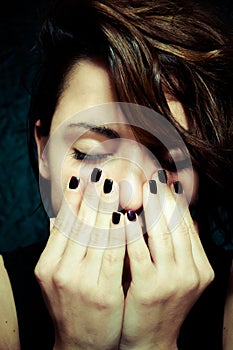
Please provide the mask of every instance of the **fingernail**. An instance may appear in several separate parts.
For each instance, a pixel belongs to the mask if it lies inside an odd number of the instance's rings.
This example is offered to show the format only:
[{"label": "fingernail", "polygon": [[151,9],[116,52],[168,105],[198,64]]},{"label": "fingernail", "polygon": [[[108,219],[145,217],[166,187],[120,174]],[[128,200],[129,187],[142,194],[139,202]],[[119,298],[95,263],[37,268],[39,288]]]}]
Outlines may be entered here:
[{"label": "fingernail", "polygon": [[173,185],[174,189],[177,194],[182,194],[183,193],[183,189],[182,185],[180,181],[177,181],[173,183]]},{"label": "fingernail", "polygon": [[167,182],[167,175],[165,171],[166,170],[159,170],[158,173],[158,177],[160,182],[164,184],[168,183]]},{"label": "fingernail", "polygon": [[77,189],[79,185],[80,179],[74,176],[72,176],[69,183],[69,189]]},{"label": "fingernail", "polygon": [[100,179],[102,172],[102,170],[98,168],[94,168],[91,175],[91,182],[98,182]]},{"label": "fingernail", "polygon": [[104,185],[103,188],[105,194],[107,194],[111,192],[113,184],[113,180],[109,179],[105,179]]},{"label": "fingernail", "polygon": [[121,216],[121,213],[117,212],[113,212],[112,215],[112,223],[116,225],[119,224]]},{"label": "fingernail", "polygon": [[131,210],[128,210],[127,213],[127,217],[129,221],[136,221],[136,215],[135,211]]},{"label": "fingernail", "polygon": [[149,183],[150,192],[153,194],[157,194],[157,185],[155,180],[150,180]]}]

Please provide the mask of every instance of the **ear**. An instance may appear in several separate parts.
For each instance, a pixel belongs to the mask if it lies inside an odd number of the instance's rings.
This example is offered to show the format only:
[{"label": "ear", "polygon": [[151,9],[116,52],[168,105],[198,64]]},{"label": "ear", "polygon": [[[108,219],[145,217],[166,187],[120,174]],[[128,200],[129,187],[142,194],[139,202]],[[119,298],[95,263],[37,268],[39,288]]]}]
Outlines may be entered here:
[{"label": "ear", "polygon": [[50,179],[50,174],[49,169],[47,156],[44,151],[46,145],[48,140],[48,137],[43,135],[41,131],[42,129],[40,120],[38,120],[35,124],[34,131],[34,135],[37,146],[38,160],[39,172],[42,177],[48,180]]}]

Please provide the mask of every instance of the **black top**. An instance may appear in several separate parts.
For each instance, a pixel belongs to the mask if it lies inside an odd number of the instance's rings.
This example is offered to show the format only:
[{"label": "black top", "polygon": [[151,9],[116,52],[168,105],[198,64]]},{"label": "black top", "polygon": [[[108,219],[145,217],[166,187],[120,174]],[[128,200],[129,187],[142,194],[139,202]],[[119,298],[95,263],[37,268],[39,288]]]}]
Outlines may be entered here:
[{"label": "black top", "polygon": [[53,350],[54,338],[53,324],[49,314],[44,303],[42,293],[34,275],[34,269],[45,246],[46,242],[41,242],[28,247],[19,249],[13,252],[7,253],[3,253],[4,264],[8,272],[12,287],[15,301],[18,319],[21,346],[21,350]]},{"label": "black top", "polygon": [[[53,348],[54,336],[52,321],[48,313],[39,287],[34,275],[34,269],[39,257],[45,246],[46,242],[42,242],[32,246],[18,250],[14,252],[3,254],[4,262],[10,278],[13,290],[18,317],[20,335],[22,350],[44,350]],[[212,284],[207,288],[191,310],[182,327],[177,347],[181,350],[222,350],[222,335],[224,308],[225,299],[230,271],[232,257],[232,253],[223,250],[213,245],[208,254],[209,259],[215,271],[215,278]]]}]

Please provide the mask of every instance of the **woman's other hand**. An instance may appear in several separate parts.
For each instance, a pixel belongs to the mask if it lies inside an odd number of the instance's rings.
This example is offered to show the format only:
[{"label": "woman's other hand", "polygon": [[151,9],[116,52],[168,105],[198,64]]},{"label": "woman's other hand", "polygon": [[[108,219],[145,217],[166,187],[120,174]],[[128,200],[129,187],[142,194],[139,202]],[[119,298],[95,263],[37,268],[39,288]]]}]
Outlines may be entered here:
[{"label": "woman's other hand", "polygon": [[155,175],[153,180],[144,185],[144,206],[148,237],[148,248],[145,242],[141,227],[137,219],[129,222],[126,215],[126,224],[127,248],[130,264],[132,279],[126,298],[123,329],[120,349],[155,350],[170,350],[177,349],[177,339],[181,325],[192,306],[204,290],[214,278],[214,273],[201,244],[198,233],[189,212],[185,196],[181,184],[178,182],[170,186],[160,181]]}]

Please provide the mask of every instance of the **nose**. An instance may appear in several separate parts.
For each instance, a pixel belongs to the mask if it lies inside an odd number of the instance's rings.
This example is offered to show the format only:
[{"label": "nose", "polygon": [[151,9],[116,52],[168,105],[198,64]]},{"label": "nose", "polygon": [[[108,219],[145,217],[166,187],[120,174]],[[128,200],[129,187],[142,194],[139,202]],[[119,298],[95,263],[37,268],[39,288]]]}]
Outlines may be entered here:
[{"label": "nose", "polygon": [[[138,221],[144,234],[146,231],[143,201],[143,185],[147,178],[147,177],[143,170],[136,166],[130,162],[128,162],[127,167],[125,163],[123,176],[119,184],[119,206],[118,210],[124,214],[128,211],[132,210],[137,213]],[[139,232],[135,232],[136,236]]]},{"label": "nose", "polygon": [[122,209],[126,211],[129,210],[139,211],[142,206],[142,195],[143,197],[142,188],[143,184],[146,180],[143,174],[136,173],[132,171],[132,172],[128,173],[126,177],[122,177],[124,178],[119,182],[119,189],[120,209]]},{"label": "nose", "polygon": [[133,210],[138,212],[142,209],[143,201],[143,185],[146,181],[150,179],[152,175],[155,170],[155,165],[149,160],[141,159],[141,162],[137,157],[137,162],[133,161],[133,159],[123,160],[117,161],[114,166],[115,170],[115,179],[119,185],[119,199],[120,209],[125,211],[129,210]]}]

